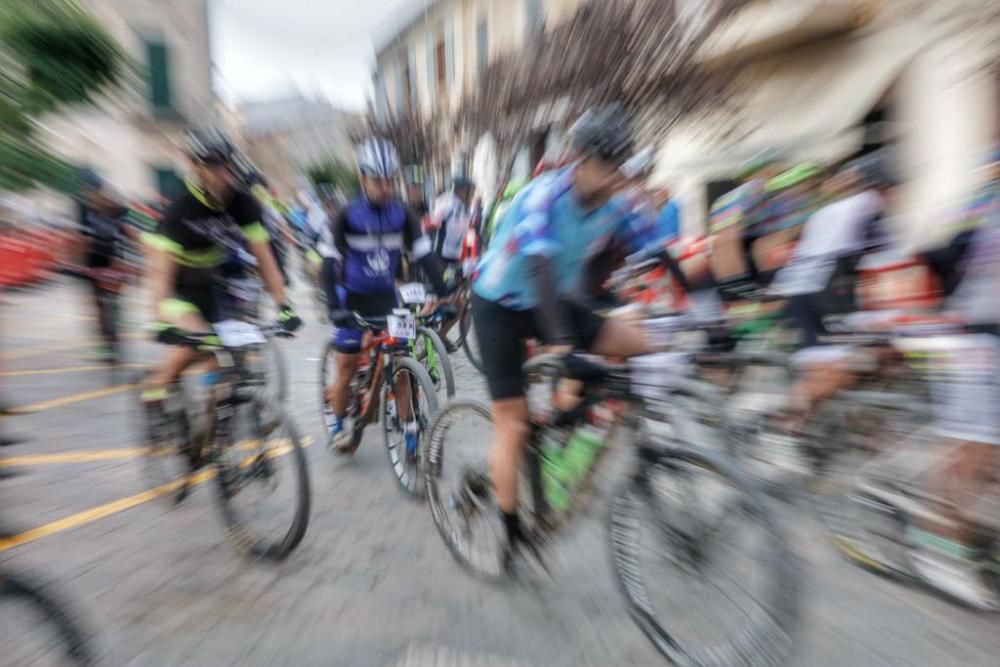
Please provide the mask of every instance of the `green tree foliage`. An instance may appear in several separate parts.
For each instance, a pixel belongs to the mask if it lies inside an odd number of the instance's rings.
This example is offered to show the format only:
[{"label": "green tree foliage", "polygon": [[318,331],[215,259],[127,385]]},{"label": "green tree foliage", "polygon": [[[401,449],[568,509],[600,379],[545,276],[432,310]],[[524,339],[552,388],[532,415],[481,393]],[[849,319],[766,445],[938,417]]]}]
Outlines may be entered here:
[{"label": "green tree foliage", "polygon": [[331,160],[320,164],[315,165],[307,170],[307,176],[314,185],[331,184],[347,194],[357,193],[359,187],[358,176],[354,169],[338,161]]},{"label": "green tree foliage", "polygon": [[112,37],[74,0],[0,0],[0,190],[18,191],[41,185],[67,190],[73,187],[72,168],[48,150],[37,137],[36,118],[42,114],[54,112],[67,105],[92,103],[100,94],[122,83],[127,77],[129,66],[127,55]]}]

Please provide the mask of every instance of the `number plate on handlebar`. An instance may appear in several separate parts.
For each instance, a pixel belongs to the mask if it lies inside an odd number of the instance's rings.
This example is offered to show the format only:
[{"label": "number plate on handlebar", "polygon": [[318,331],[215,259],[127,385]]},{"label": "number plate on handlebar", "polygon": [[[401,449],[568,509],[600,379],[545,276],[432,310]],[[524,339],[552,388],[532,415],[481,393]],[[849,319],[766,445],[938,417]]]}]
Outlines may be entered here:
[{"label": "number plate on handlebar", "polygon": [[214,329],[224,347],[237,348],[266,343],[266,340],[260,328],[250,323],[234,320],[227,320],[215,324]]},{"label": "number plate on handlebar", "polygon": [[403,301],[406,305],[421,305],[426,303],[427,297],[425,287],[422,283],[408,283],[400,286],[400,294]]},{"label": "number plate on handlebar", "polygon": [[401,338],[412,339],[416,337],[416,325],[414,316],[408,311],[404,309],[394,309],[392,314],[387,317],[387,328],[390,336],[397,338]]}]

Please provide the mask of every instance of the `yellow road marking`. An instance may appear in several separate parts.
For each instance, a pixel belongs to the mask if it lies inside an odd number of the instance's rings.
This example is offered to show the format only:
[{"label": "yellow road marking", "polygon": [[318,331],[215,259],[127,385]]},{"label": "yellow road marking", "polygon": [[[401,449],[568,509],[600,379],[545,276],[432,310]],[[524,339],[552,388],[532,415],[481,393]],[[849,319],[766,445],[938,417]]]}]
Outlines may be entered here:
[{"label": "yellow road marking", "polygon": [[[60,352],[86,348],[94,344],[90,342],[76,341],[71,343],[67,343],[49,347],[31,347],[19,350],[15,350],[1,354],[0,359],[5,362],[56,352]],[[143,332],[128,332],[122,335],[122,338],[133,339],[149,338],[151,335]]]},{"label": "yellow road marking", "polygon": [[[9,538],[0,539],[0,552],[14,548],[69,529],[85,525],[149,502],[168,494],[178,489],[185,480],[182,478],[140,493],[99,505],[90,509],[67,516],[29,530]],[[199,485],[215,477],[216,471],[213,467],[194,474],[188,481],[192,486]],[[287,444],[275,448],[268,455],[275,457],[283,455],[292,449],[291,445]],[[308,437],[303,440],[303,447],[308,447],[315,441]],[[243,463],[248,464],[252,458]]]},{"label": "yellow road marking", "polygon": [[147,448],[121,448],[117,449],[71,452],[63,452],[47,454],[16,456],[0,459],[0,467],[10,467],[33,466],[57,464],[91,462],[137,458],[147,453]]},{"label": "yellow road marking", "polygon": [[4,378],[21,377],[41,375],[62,374],[104,371],[110,369],[140,369],[147,368],[148,364],[132,363],[113,366],[105,365],[74,366],[54,368],[27,370],[0,371],[0,377]]},{"label": "yellow road marking", "polygon": [[[0,552],[22,545],[65,530],[87,524],[148,502],[174,491],[181,486],[183,479],[178,479],[150,490],[97,506],[93,508],[62,518],[0,541]],[[209,469],[196,474],[191,480],[192,485],[200,484],[212,478],[215,474],[215,469]]]},{"label": "yellow road marking", "polygon": [[[145,447],[124,447],[104,450],[88,450],[59,452],[47,454],[13,456],[0,459],[0,468],[7,467],[22,467],[74,463],[81,463],[138,458],[147,454],[149,450]],[[251,440],[238,444],[234,448],[238,450],[246,450],[258,445],[258,440]]]},{"label": "yellow road marking", "polygon": [[125,392],[134,388],[135,384],[125,384],[102,389],[79,393],[63,397],[12,408],[8,413],[13,414],[27,414],[39,412],[76,403],[105,397]]}]

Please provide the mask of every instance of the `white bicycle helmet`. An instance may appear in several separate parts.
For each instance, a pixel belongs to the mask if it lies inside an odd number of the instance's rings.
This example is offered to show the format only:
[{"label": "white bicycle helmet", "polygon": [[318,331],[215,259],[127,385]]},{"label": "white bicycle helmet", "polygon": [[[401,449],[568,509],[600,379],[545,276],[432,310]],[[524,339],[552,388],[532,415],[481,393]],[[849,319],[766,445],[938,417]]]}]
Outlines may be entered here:
[{"label": "white bicycle helmet", "polygon": [[376,178],[387,179],[396,177],[400,169],[398,154],[394,146],[387,140],[376,137],[365,140],[357,149],[357,167],[360,175]]}]

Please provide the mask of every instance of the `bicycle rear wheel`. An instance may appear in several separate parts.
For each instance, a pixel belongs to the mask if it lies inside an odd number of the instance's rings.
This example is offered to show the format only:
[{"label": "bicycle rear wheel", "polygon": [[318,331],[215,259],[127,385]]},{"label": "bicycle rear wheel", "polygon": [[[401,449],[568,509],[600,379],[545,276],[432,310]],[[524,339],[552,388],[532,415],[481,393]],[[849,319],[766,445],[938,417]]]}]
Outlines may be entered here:
[{"label": "bicycle rear wheel", "polygon": [[[609,528],[612,559],[617,581],[633,619],[662,655],[677,665],[707,667],[779,665],[789,652],[797,616],[799,596],[799,572],[765,500],[736,470],[714,453],[684,447],[659,450],[643,450],[640,468],[613,499]],[[735,547],[725,543],[741,539]]]},{"label": "bicycle rear wheel", "polygon": [[275,560],[284,559],[303,539],[308,525],[311,497],[307,463],[303,443],[295,427],[280,406],[253,400],[236,405],[232,421],[234,438],[217,454],[215,466],[218,496],[229,539],[239,551],[250,556]]},{"label": "bicycle rear wheel", "polygon": [[[174,504],[186,498],[188,487],[188,478],[192,470],[192,452],[194,433],[189,417],[191,413],[182,381],[177,383],[171,396],[163,402],[162,409],[154,415],[141,399],[141,388],[143,384],[141,379],[136,383],[140,388],[135,391],[134,424],[136,442],[142,443],[144,453],[143,462],[143,473],[147,480],[155,489],[159,490]],[[157,423],[151,424],[150,419],[155,419]]]},{"label": "bicycle rear wheel", "polygon": [[[395,359],[392,377],[386,377],[383,382],[381,403],[382,415],[383,439],[394,477],[404,491],[412,496],[421,497],[425,491],[421,476],[419,443],[426,438],[432,421],[439,408],[435,387],[426,370],[413,358],[400,356]],[[406,426],[400,416],[403,412],[415,418],[416,424],[417,448],[411,452],[406,439]],[[401,395],[396,386],[405,377],[409,383],[409,396]]]},{"label": "bicycle rear wheel", "polygon": [[86,635],[68,611],[67,606],[42,587],[23,577],[0,573],[0,654],[4,665],[61,666],[84,666],[94,664],[94,659],[86,640]]}]

